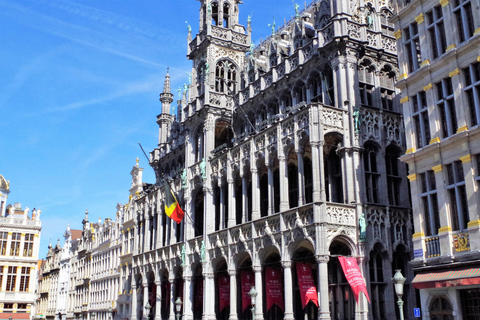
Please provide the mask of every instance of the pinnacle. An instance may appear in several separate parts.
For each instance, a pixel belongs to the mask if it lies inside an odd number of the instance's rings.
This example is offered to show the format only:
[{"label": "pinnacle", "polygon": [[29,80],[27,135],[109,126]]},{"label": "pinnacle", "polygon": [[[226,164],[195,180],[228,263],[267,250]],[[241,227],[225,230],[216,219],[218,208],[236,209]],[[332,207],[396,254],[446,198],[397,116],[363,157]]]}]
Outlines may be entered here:
[{"label": "pinnacle", "polygon": [[165,79],[163,93],[171,93],[170,84],[169,67],[167,67],[167,73],[165,77]]}]

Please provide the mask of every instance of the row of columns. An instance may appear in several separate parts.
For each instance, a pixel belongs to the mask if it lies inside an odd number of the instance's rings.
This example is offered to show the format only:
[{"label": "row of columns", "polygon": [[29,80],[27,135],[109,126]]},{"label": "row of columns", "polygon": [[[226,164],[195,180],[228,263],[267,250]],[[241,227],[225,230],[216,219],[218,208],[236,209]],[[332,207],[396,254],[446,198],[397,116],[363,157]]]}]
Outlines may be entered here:
[{"label": "row of columns", "polygon": [[[316,256],[318,271],[319,319],[330,319],[329,302],[328,269],[328,264],[329,256]],[[219,291],[215,288],[214,273],[203,273],[203,279],[204,283],[203,312],[205,319],[215,319],[215,297]],[[282,263],[284,278],[284,297],[285,305],[284,320],[294,320],[293,299],[292,261],[283,261]],[[132,285],[132,320],[140,320],[137,316],[139,311],[143,309],[143,315],[142,320],[147,320],[148,318],[146,306],[149,295],[149,289],[148,282],[142,276],[143,298],[142,305],[138,305],[137,285],[134,281]],[[260,320],[264,320],[263,307],[263,293],[264,295],[262,265],[251,266],[255,276],[255,287],[258,294],[256,298],[255,319]],[[192,286],[192,277],[189,275],[184,275],[182,279],[184,280],[183,310],[182,319],[193,319],[193,312],[192,310],[193,300],[196,299],[195,293],[190,290]],[[229,320],[238,320],[237,299],[237,270],[231,268],[228,272],[230,280],[230,309]],[[171,288],[169,308],[169,319],[173,320],[176,314],[175,307],[175,301],[178,295],[175,288],[175,277],[173,273],[169,273],[170,275],[169,281]],[[161,320],[161,310],[162,290],[160,280],[155,280],[156,290],[155,316],[154,320]],[[185,266],[184,271],[188,272]]]}]

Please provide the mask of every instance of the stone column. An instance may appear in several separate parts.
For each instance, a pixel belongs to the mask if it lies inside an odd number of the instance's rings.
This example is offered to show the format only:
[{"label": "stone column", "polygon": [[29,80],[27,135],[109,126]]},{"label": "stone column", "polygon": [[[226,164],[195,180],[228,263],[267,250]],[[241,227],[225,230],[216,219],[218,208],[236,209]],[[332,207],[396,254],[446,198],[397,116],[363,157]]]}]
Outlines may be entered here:
[{"label": "stone column", "polygon": [[297,167],[298,173],[298,189],[297,187],[298,193],[298,205],[296,206],[301,206],[305,204],[305,193],[304,172],[303,151],[299,148],[297,151],[296,149],[298,168]]},{"label": "stone column", "polygon": [[285,310],[284,319],[287,320],[294,320],[293,307],[293,285],[292,280],[291,261],[282,261],[282,265],[284,269],[284,280],[285,288],[284,292]]},{"label": "stone column", "polygon": [[237,308],[237,288],[236,273],[236,269],[232,269],[228,271],[230,278],[230,311],[229,320],[236,320],[238,319]]},{"label": "stone column", "polygon": [[149,294],[148,291],[148,282],[144,281],[143,284],[144,291],[143,300],[143,304],[142,306],[143,310],[144,310],[142,319],[144,320],[148,320],[148,315],[147,311],[148,311],[145,307],[148,301]]},{"label": "stone column", "polygon": [[[156,222],[157,226],[156,248],[158,248],[162,247],[163,232],[162,223],[163,212],[161,204],[161,201],[157,201],[157,220]],[[157,196],[159,196],[159,194],[160,190],[157,190]]]},{"label": "stone column", "polygon": [[258,294],[256,298],[256,304],[255,319],[258,320],[262,320],[264,319],[263,314],[263,294],[262,273],[262,267],[260,266],[253,266],[253,269],[255,273],[255,287]]},{"label": "stone column", "polygon": [[170,295],[170,301],[171,299],[169,306],[169,319],[171,320],[175,320],[175,296],[176,292],[175,291],[175,280],[173,272],[170,272],[169,275],[169,281],[171,290]]},{"label": "stone column", "polygon": [[131,320],[137,320],[137,289],[135,281],[133,275],[132,277],[132,287],[131,292],[132,294],[131,299],[132,297],[131,306]]},{"label": "stone column", "polygon": [[186,272],[188,268],[184,266],[184,284],[183,311],[183,315],[184,319],[193,319],[192,302],[194,298],[194,296],[191,289],[191,283],[192,279],[191,275],[185,275]]},{"label": "stone column", "polygon": [[232,227],[236,225],[235,203],[234,190],[234,182],[233,178],[229,177],[227,181],[228,185],[228,194],[229,198],[228,207],[228,220],[227,227],[231,228]]},{"label": "stone column", "polygon": [[328,272],[328,267],[329,255],[319,255],[315,257],[318,264],[318,284],[319,288],[318,292],[319,296],[319,308],[318,319],[331,319],[330,315],[329,304],[329,295]]},{"label": "stone column", "polygon": [[161,280],[157,280],[156,282],[155,280],[156,288],[156,293],[155,316],[155,320],[161,320],[161,300],[162,298],[161,293],[162,295],[161,286]]},{"label": "stone column", "polygon": [[215,319],[215,300],[211,299],[215,297],[214,274],[212,273],[206,273],[204,279],[205,283],[204,290],[204,319]]},{"label": "stone column", "polygon": [[143,251],[145,252],[150,251],[150,241],[151,237],[150,222],[150,215],[147,214],[145,221],[145,225],[144,240],[144,246]]},{"label": "stone column", "polygon": [[286,167],[286,160],[284,155],[280,154],[278,157],[279,162],[280,188],[280,211],[284,211],[289,209],[289,203],[288,198],[289,200],[288,189],[288,183]]},{"label": "stone column", "polygon": [[260,218],[260,213],[259,209],[260,209],[259,203],[260,195],[259,179],[258,172],[257,168],[252,166],[251,170],[252,188],[252,219],[253,221]]},{"label": "stone column", "polygon": [[224,187],[222,182],[222,178],[221,177],[218,179],[219,195],[220,199],[219,200],[220,210],[220,215],[219,230],[221,230],[225,229],[226,225],[225,214],[226,213],[225,206],[225,200]]},{"label": "stone column", "polygon": [[242,219],[242,223],[244,223],[248,221],[248,193],[247,188],[246,173],[244,172],[242,172],[242,208],[243,212]]},{"label": "stone column", "polygon": [[144,241],[144,232],[142,232],[143,224],[143,222],[139,222],[138,231],[138,235],[139,241],[137,249],[137,253],[145,252],[144,251],[144,245],[143,247]]},{"label": "stone column", "polygon": [[267,164],[268,172],[268,215],[270,215],[274,214],[275,205],[274,204],[274,183],[273,172],[272,167],[270,163]]}]

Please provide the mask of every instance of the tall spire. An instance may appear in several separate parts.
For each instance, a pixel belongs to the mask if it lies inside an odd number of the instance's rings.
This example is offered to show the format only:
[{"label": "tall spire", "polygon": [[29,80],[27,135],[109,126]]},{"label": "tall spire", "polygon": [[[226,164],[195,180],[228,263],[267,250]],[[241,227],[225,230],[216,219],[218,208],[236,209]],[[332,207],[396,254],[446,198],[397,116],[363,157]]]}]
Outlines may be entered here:
[{"label": "tall spire", "polygon": [[170,83],[169,68],[167,68],[167,73],[165,77],[164,87],[163,91],[160,95],[160,101],[162,104],[162,113],[166,114],[170,114],[170,105],[173,101],[173,95],[171,92]]}]

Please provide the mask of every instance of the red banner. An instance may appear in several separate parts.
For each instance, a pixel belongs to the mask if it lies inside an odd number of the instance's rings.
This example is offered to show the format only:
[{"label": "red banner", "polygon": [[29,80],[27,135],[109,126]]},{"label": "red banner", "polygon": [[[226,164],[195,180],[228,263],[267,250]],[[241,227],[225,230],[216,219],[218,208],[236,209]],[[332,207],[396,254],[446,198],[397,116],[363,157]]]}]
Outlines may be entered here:
[{"label": "red banner", "polygon": [[240,275],[241,281],[242,303],[242,311],[245,311],[251,304],[251,298],[248,293],[254,285],[255,287],[255,276],[253,272],[254,271],[241,271]]},{"label": "red banner", "polygon": [[309,301],[312,301],[318,308],[318,297],[317,292],[312,273],[312,267],[310,263],[301,263],[297,262],[296,267],[298,283],[301,296],[302,303],[302,307],[305,308]]},{"label": "red banner", "polygon": [[268,312],[275,303],[280,309],[284,310],[283,288],[282,273],[282,269],[280,268],[266,267],[265,270],[266,297],[267,303],[267,310]]},{"label": "red banner", "polygon": [[220,313],[225,307],[230,306],[230,279],[228,275],[224,274],[220,274],[217,280],[219,296],[219,309]]},{"label": "red banner", "polygon": [[357,264],[355,257],[344,257],[340,256],[338,258],[343,270],[345,276],[352,289],[356,302],[358,303],[359,292],[363,292],[370,304],[370,301],[366,287],[364,279]]}]

